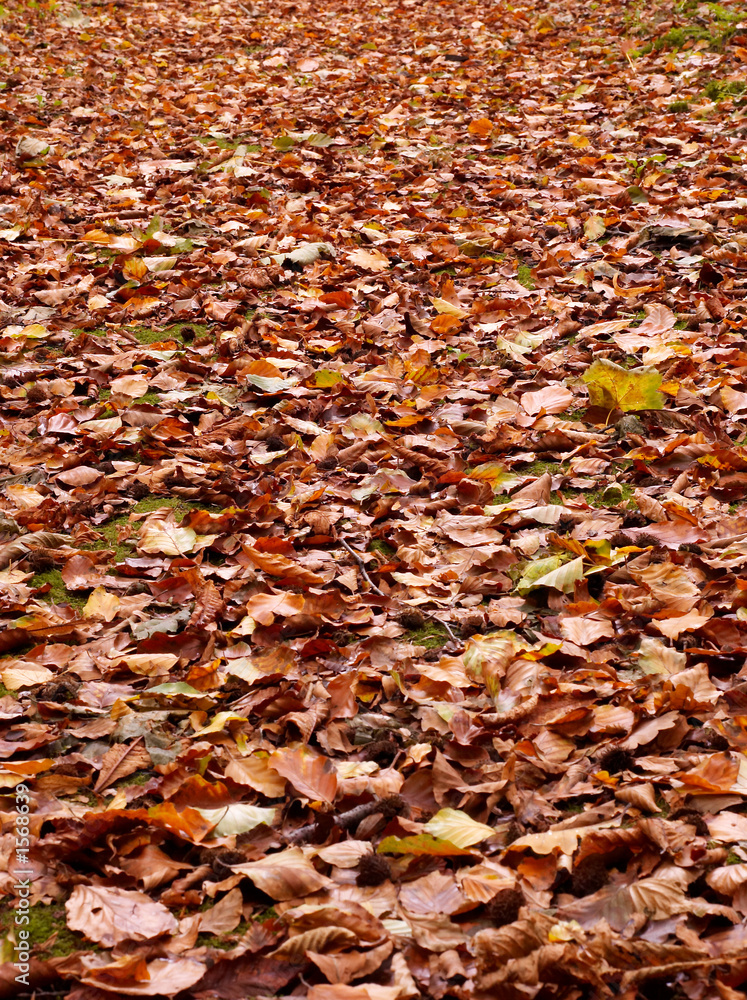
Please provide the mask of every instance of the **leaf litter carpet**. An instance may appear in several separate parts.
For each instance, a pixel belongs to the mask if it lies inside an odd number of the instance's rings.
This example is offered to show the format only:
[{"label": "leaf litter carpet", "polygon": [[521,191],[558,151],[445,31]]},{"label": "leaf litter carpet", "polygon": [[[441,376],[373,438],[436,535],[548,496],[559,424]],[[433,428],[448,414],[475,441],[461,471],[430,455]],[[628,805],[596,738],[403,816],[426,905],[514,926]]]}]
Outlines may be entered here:
[{"label": "leaf litter carpet", "polygon": [[[738,3],[325,3],[12,3],[0,8],[0,353],[0,574],[2,995],[101,1000],[121,996],[176,996],[182,1000],[291,996],[322,1000],[672,998],[739,1000],[747,983],[747,502],[747,85],[747,9]],[[29,797],[29,852],[16,840],[15,807]],[[26,969],[12,963],[24,930],[32,946]],[[18,890],[18,867],[31,871],[28,899]]]}]

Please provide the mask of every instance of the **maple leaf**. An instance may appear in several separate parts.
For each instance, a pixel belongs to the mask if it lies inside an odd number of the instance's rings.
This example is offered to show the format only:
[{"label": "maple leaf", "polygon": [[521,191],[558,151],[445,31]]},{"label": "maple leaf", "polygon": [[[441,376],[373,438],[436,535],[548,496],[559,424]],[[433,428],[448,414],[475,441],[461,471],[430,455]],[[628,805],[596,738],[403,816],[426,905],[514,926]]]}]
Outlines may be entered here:
[{"label": "maple leaf", "polygon": [[624,411],[639,410],[656,410],[664,408],[664,399],[659,390],[663,380],[659,372],[652,368],[626,369],[606,359],[597,359],[582,376],[582,380],[588,385],[591,405],[610,411],[620,409]]}]

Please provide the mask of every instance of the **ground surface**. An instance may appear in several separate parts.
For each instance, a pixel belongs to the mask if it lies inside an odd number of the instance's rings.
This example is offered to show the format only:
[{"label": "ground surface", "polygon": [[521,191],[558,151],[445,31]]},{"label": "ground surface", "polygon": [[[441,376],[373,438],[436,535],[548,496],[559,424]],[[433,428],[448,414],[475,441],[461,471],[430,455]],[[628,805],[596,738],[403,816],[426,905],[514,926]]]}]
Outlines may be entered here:
[{"label": "ground surface", "polygon": [[[747,901],[747,577],[747,176],[745,172],[747,9],[736,3],[422,3],[124,3],[1,7],[0,83],[1,624],[3,995],[214,998],[290,995],[324,999],[656,997],[743,998]],[[31,855],[15,851],[14,808],[29,800]],[[33,946],[27,987],[10,961],[25,929]],[[19,868],[32,872],[29,911],[18,887]]]}]

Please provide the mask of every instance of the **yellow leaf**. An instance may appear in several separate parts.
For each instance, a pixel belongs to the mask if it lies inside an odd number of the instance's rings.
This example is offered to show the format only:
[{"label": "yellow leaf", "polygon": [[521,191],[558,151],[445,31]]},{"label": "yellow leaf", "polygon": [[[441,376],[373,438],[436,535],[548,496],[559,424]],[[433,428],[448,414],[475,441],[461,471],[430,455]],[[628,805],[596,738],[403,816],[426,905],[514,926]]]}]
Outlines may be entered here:
[{"label": "yellow leaf", "polygon": [[100,586],[94,589],[82,611],[83,616],[87,618],[100,618],[109,623],[115,617],[120,605],[120,599],[114,594],[107,592],[104,587]]},{"label": "yellow leaf", "polygon": [[141,283],[148,273],[148,268],[144,261],[140,258],[133,257],[126,260],[122,269],[123,274],[127,279]]},{"label": "yellow leaf", "polygon": [[30,339],[43,339],[48,335],[48,331],[40,324],[36,323],[25,327],[19,332],[12,335],[15,338],[21,339],[25,338]]},{"label": "yellow leaf", "polygon": [[235,712],[227,711],[219,712],[207,726],[202,728],[195,733],[195,737],[213,733],[225,731],[227,722],[234,721],[246,722],[247,718]]},{"label": "yellow leaf", "polygon": [[434,307],[438,313],[451,315],[461,319],[469,315],[469,312],[442,298],[435,298],[431,300]]},{"label": "yellow leaf", "polygon": [[471,819],[468,814],[460,810],[445,808],[436,813],[424,828],[431,835],[449,842],[459,848],[464,849],[495,835],[496,829]]},{"label": "yellow leaf", "polygon": [[488,137],[492,132],[494,127],[490,119],[483,117],[472,121],[468,127],[468,133],[482,137]]}]

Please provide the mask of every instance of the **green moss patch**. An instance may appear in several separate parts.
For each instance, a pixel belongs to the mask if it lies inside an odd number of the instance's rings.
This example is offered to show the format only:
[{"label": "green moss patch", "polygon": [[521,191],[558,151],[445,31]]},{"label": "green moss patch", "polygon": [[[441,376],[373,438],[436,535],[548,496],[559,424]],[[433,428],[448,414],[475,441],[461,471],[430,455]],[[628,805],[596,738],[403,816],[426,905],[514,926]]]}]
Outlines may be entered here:
[{"label": "green moss patch", "polygon": [[428,649],[438,649],[444,646],[449,640],[449,636],[444,626],[436,622],[428,621],[421,628],[407,631],[402,637],[403,640]]},{"label": "green moss patch", "polygon": [[[34,949],[35,956],[41,959],[64,957],[79,951],[91,952],[100,950],[98,946],[89,942],[81,935],[70,930],[67,926],[65,909],[62,904],[46,905],[38,904],[28,909],[29,923],[23,926],[29,933],[29,939]],[[4,925],[9,925],[11,921],[11,910],[1,918]]]},{"label": "green moss patch", "polygon": [[51,569],[37,574],[33,577],[32,586],[39,588],[49,583],[50,589],[46,594],[55,604],[67,605],[79,609],[87,603],[87,597],[69,592],[62,579],[61,571],[57,569]]},{"label": "green moss patch", "polygon": [[531,273],[532,268],[522,262],[518,267],[517,274],[517,281],[529,290],[534,290],[536,286]]},{"label": "green moss patch", "polygon": [[207,331],[207,326],[202,324],[178,323],[165,328],[158,329],[146,327],[139,327],[130,331],[142,345],[146,345],[174,340],[184,343],[189,341],[183,337],[184,331],[191,331],[195,337],[203,336]]},{"label": "green moss patch", "polygon": [[394,556],[396,552],[395,548],[385,541],[381,539],[373,539],[369,546],[369,551],[374,552],[378,552],[387,557],[390,558]]}]

